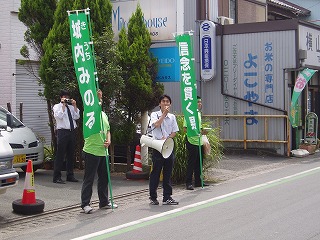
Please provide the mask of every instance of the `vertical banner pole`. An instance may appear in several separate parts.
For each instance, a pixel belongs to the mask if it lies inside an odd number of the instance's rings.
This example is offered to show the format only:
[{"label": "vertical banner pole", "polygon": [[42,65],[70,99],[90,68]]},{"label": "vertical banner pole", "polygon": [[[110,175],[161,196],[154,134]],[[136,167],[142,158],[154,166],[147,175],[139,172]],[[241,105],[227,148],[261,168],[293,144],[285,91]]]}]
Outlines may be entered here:
[{"label": "vertical banner pole", "polygon": [[290,122],[293,128],[296,128],[297,126],[297,122],[298,120],[296,119],[297,115],[296,113],[297,111],[296,103],[301,93],[312,77],[314,73],[318,71],[319,70],[315,70],[306,68],[302,71],[300,71],[296,80],[294,88],[292,95],[290,107],[290,112],[289,116]]},{"label": "vertical banner pole", "polygon": [[180,59],[180,75],[181,97],[181,103],[184,116],[186,121],[187,131],[187,136],[190,137],[196,136],[199,138],[200,168],[202,187],[203,185],[202,163],[201,144],[201,128],[199,123],[199,119],[197,103],[197,85],[195,76],[195,72],[193,52],[193,42],[191,36],[193,36],[192,32],[187,33],[174,36],[178,46],[178,50]]},{"label": "vertical banner pole", "polygon": [[[104,127],[102,119],[102,110],[97,96],[98,82],[97,70],[96,66],[93,42],[92,39],[92,31],[90,17],[90,9],[83,9],[85,10],[68,11],[72,52],[75,70],[80,92],[83,102],[84,107],[83,116],[83,127],[84,139],[99,132],[104,143],[106,139],[106,134],[104,131]],[[113,199],[109,165],[109,159],[107,149],[105,149],[108,180],[112,210],[113,208]]]}]

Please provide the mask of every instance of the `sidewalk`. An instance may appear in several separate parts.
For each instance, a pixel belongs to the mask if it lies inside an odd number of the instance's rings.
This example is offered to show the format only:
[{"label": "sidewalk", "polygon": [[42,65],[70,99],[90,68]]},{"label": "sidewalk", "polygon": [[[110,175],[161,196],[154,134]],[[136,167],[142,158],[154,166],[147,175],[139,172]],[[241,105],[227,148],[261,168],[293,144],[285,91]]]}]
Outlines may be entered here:
[{"label": "sidewalk", "polygon": [[263,172],[271,171],[273,169],[280,168],[286,165],[298,163],[302,161],[312,161],[316,160],[320,158],[320,152],[300,158],[298,157],[275,156],[270,155],[259,152],[246,152],[242,153],[239,151],[232,154],[225,155],[216,168],[210,169],[208,173],[208,176],[213,179],[220,181],[235,180],[235,179],[248,177],[250,175],[255,175],[260,174]]},{"label": "sidewalk", "polygon": [[[287,165],[297,163],[303,161],[310,161],[319,158],[320,154],[318,153],[303,158],[287,157],[277,157],[264,155],[248,154],[241,154],[225,155],[216,168],[210,169],[208,173],[208,177],[213,180],[218,182],[225,181],[231,181],[239,178],[243,178],[254,175]],[[45,170],[39,169],[34,173],[36,198],[45,201],[45,206],[44,211],[66,207],[80,204],[80,198],[83,175],[83,170],[75,170],[75,177],[80,180],[78,183],[68,182],[65,184],[56,184],[52,182],[52,170]],[[0,217],[0,224],[5,222],[9,219],[17,218],[19,216],[12,212],[12,202],[17,199],[21,199],[24,186],[25,174],[19,169],[20,178],[18,186],[7,190],[5,194],[0,195],[1,210]],[[149,180],[127,180],[124,173],[112,173],[111,178],[113,197],[123,194],[145,189],[148,189]],[[97,192],[96,181],[95,181],[92,200],[98,200]],[[63,172],[62,179],[65,180],[65,172]],[[181,186],[175,186],[176,189]],[[185,187],[182,183],[181,187]]]},{"label": "sidewalk", "polygon": [[[39,169],[34,174],[34,183],[36,195],[36,198],[45,202],[45,206],[44,211],[63,208],[76,205],[79,205],[79,212],[80,210],[80,197],[84,170],[75,170],[75,176],[80,182],[66,182],[66,184],[57,184],[52,182],[53,170],[47,170]],[[20,179],[19,180],[18,186],[8,189],[5,194],[0,195],[0,204],[1,208],[0,217],[0,224],[6,222],[7,220],[19,217],[19,215],[12,212],[12,203],[14,200],[21,199],[22,197],[24,187],[25,175],[22,170],[18,170]],[[115,196],[148,188],[148,180],[127,180],[124,173],[112,173],[111,176],[113,198]],[[97,189],[97,180],[94,181],[92,201],[98,200]],[[62,172],[62,179],[65,180],[65,172]]]}]

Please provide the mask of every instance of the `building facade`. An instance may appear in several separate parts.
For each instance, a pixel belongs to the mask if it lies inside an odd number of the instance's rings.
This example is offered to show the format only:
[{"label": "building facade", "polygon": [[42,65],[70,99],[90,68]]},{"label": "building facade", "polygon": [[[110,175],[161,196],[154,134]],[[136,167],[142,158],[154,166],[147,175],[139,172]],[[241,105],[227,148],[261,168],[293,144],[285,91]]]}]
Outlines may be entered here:
[{"label": "building facade", "polygon": [[[319,69],[319,30],[317,26],[298,20],[310,16],[311,11],[288,1],[270,0],[166,0],[161,2],[154,0],[114,0],[112,22],[115,33],[128,23],[130,17],[139,2],[145,16],[145,21],[150,30],[153,44],[150,51],[158,58],[159,66],[158,81],[163,83],[166,93],[173,97],[173,112],[181,113],[179,71],[179,63],[174,34],[188,31],[194,34],[194,52],[198,93],[203,99],[203,114],[220,120],[221,136],[226,146],[244,148],[262,148],[271,149],[281,154],[287,154],[289,149],[298,147],[300,139],[304,138],[304,118],[309,111],[320,114],[320,109],[317,103],[319,99],[319,78],[317,72],[312,78],[299,99],[300,109],[300,120],[298,128],[293,129],[287,125],[287,118],[289,114],[292,89],[299,71],[305,68]],[[19,0],[4,1],[0,16],[0,68],[2,72],[0,76],[0,105],[11,103],[13,113],[18,114],[21,101],[23,105],[23,121],[48,142],[50,142],[46,102],[37,93],[43,89],[38,84],[37,74],[32,74],[17,62],[21,57],[19,51],[23,43],[24,25],[19,21],[17,15],[20,4]],[[216,73],[214,77],[205,80],[201,78],[200,35],[200,25],[205,20],[213,22],[216,28],[215,42],[214,69]],[[270,119],[255,117],[259,115],[280,116]],[[34,69],[38,69],[35,61]]]},{"label": "building facade", "polygon": [[[20,53],[21,47],[25,44],[24,35],[26,28],[18,19],[18,13],[20,5],[20,0],[13,0],[11,1],[1,1],[2,7],[0,11],[0,68],[1,72],[0,77],[0,105],[7,108],[8,103],[11,107],[12,113],[22,120],[29,127],[44,141],[49,144],[51,141],[51,137],[50,130],[48,126],[48,118],[46,100],[39,96],[39,94],[43,88],[39,85],[38,78],[38,65],[34,54],[31,50],[31,59],[35,60],[31,68],[19,64],[19,60],[23,59]],[[29,70],[33,68],[33,72]],[[22,108],[20,107],[22,102]]]}]

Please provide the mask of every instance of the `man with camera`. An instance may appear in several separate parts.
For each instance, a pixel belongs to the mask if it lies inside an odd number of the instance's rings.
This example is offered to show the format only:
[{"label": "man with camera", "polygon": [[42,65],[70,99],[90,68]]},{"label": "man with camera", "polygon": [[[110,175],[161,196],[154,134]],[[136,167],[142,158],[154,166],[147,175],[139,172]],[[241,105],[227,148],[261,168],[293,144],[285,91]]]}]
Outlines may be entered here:
[{"label": "man with camera", "polygon": [[67,171],[66,181],[73,182],[79,182],[74,176],[73,167],[74,169],[74,157],[76,136],[75,135],[75,130],[77,126],[75,120],[80,119],[80,112],[76,105],[76,101],[70,98],[70,93],[65,90],[61,90],[60,97],[60,103],[54,105],[53,110],[54,115],[56,122],[57,147],[56,156],[54,163],[53,183],[63,184],[66,182],[61,179],[61,172],[65,156],[66,154],[66,173]]}]

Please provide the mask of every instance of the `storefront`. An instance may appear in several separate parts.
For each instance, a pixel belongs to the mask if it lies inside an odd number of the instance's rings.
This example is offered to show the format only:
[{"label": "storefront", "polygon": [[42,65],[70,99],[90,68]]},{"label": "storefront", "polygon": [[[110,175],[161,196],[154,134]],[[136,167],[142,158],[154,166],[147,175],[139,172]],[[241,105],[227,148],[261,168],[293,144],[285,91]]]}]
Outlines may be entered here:
[{"label": "storefront", "polygon": [[299,126],[293,129],[288,122],[292,92],[299,71],[308,68],[316,70],[320,68],[320,30],[319,26],[305,23],[294,20],[277,21],[220,26],[217,36],[217,65],[218,69],[216,77],[210,81],[200,83],[203,99],[203,106],[205,115],[231,115],[226,117],[219,116],[220,125],[222,129],[221,138],[227,140],[224,145],[231,147],[248,148],[270,149],[280,154],[287,154],[289,150],[298,146],[300,139],[304,139],[304,118],[308,112],[315,112],[318,116],[320,113],[319,100],[319,74],[315,73],[303,91],[298,100],[297,114]]}]

